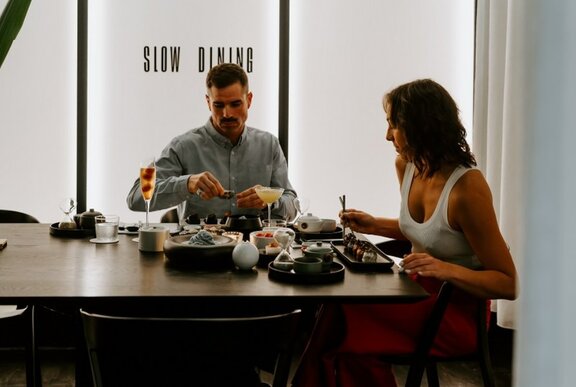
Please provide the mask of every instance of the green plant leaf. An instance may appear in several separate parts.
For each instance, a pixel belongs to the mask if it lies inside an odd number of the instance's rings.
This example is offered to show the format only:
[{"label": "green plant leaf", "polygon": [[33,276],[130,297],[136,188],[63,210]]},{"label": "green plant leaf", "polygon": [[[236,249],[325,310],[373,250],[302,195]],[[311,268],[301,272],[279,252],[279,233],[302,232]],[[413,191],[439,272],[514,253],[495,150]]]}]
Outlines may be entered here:
[{"label": "green plant leaf", "polygon": [[17,36],[22,26],[31,2],[31,0],[9,0],[4,9],[0,18],[0,67],[1,67],[13,42]]}]

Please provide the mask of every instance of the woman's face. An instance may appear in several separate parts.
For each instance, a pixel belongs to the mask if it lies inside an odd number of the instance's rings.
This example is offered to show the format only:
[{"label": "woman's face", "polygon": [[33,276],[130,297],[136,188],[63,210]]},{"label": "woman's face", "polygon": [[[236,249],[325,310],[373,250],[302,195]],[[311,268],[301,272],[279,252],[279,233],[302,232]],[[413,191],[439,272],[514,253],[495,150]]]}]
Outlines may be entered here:
[{"label": "woman's face", "polygon": [[407,152],[407,143],[405,135],[403,130],[399,128],[392,125],[390,118],[390,111],[389,107],[385,109],[386,113],[386,118],[388,125],[386,135],[386,139],[391,142],[394,146],[398,154],[404,158],[406,158]]}]

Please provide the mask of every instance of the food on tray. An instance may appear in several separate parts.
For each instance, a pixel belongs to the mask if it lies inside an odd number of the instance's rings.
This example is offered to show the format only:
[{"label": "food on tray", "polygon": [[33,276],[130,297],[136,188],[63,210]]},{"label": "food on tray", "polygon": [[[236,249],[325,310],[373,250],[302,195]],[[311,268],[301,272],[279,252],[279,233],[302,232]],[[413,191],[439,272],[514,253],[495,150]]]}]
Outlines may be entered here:
[{"label": "food on tray", "polygon": [[214,245],[216,244],[214,240],[213,234],[205,230],[200,230],[200,231],[191,237],[188,243],[193,245],[206,246]]},{"label": "food on tray", "polygon": [[279,254],[281,251],[282,250],[280,245],[276,242],[274,241],[265,246],[265,254],[268,255]]},{"label": "food on tray", "polygon": [[258,231],[260,232],[256,232],[255,236],[257,237],[264,238],[272,238],[273,236],[273,232],[265,231]]}]

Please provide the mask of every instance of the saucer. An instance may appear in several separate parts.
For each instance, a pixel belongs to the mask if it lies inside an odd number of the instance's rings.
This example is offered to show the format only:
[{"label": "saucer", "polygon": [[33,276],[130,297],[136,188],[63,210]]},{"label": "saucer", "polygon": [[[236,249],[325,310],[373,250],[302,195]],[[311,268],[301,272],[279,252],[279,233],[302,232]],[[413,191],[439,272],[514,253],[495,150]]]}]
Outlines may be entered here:
[{"label": "saucer", "polygon": [[97,238],[94,238],[90,239],[91,244],[92,243],[99,244],[110,244],[119,242],[119,239],[118,239],[111,241],[102,241]]}]

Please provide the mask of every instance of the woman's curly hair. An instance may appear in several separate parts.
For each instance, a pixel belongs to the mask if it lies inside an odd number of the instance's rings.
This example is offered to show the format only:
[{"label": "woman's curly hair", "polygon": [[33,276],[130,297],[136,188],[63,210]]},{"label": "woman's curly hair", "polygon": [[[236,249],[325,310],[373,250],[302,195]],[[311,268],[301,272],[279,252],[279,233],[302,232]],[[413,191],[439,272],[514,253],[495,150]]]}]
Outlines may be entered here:
[{"label": "woman's curly hair", "polygon": [[459,118],[459,110],[455,102],[445,88],[430,79],[422,79],[401,85],[386,94],[383,102],[384,108],[388,114],[391,126],[404,132],[407,143],[407,155],[421,173],[425,176],[430,177],[441,168],[442,164],[449,163],[471,167],[476,165],[476,161],[466,140],[466,131]]}]

